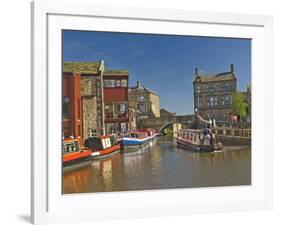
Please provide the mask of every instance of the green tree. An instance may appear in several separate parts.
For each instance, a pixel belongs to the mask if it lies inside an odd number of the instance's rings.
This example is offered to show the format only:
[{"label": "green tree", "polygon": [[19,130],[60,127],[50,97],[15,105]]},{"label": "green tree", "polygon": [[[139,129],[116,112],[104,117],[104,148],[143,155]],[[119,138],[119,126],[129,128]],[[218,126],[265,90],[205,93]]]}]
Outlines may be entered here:
[{"label": "green tree", "polygon": [[232,99],[232,110],[235,114],[239,115],[240,118],[240,122],[242,122],[242,119],[246,117],[247,115],[248,104],[247,103],[244,95],[240,93],[234,93]]}]

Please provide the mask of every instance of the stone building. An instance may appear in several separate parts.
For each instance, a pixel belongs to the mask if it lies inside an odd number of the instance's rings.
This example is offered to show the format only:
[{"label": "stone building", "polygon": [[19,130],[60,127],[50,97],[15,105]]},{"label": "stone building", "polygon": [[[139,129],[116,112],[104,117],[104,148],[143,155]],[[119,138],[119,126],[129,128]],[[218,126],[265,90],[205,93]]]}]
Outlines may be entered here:
[{"label": "stone building", "polygon": [[232,63],[230,66],[230,71],[212,74],[200,74],[198,68],[195,69],[195,76],[193,81],[194,103],[194,113],[202,116],[206,119],[213,119],[224,122],[230,121],[230,116],[232,112],[232,96],[237,90],[237,82],[234,71],[234,66]]},{"label": "stone building", "polygon": [[85,139],[92,135],[96,133],[104,133],[104,119],[103,82],[104,64],[103,60],[98,62],[64,62],[63,67],[63,75],[78,73],[81,75],[81,102],[80,107],[82,110],[82,138]]},{"label": "stone building", "polygon": [[151,118],[160,117],[160,106],[159,97],[157,94],[141,85],[140,81],[138,81],[136,86],[129,89],[129,102],[130,108],[135,109],[137,118],[137,120],[148,118]]}]

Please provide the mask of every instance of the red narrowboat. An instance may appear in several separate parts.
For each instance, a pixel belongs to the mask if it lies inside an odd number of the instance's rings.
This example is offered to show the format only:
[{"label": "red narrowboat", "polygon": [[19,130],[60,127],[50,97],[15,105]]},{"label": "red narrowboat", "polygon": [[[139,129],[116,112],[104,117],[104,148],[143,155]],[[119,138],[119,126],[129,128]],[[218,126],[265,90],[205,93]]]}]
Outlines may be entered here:
[{"label": "red narrowboat", "polygon": [[85,140],[84,145],[86,147],[91,150],[91,154],[92,158],[96,158],[105,157],[120,152],[120,146],[118,142],[117,143],[117,138],[113,135],[106,135],[104,136],[97,136],[91,137]]},{"label": "red narrowboat", "polygon": [[87,160],[90,159],[91,155],[91,151],[88,149],[84,149],[80,148],[78,139],[64,139],[63,144],[63,166],[66,166],[79,163]]}]

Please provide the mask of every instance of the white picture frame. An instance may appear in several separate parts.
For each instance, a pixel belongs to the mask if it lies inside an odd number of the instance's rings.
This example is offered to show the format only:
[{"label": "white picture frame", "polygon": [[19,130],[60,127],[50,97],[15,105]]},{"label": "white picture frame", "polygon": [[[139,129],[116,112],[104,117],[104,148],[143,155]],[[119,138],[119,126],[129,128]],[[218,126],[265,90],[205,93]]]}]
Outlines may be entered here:
[{"label": "white picture frame", "polygon": [[[181,10],[172,10],[126,7],[111,7],[81,3],[51,2],[37,1],[32,3],[32,147],[32,195],[31,204],[32,220],[34,224],[126,218],[147,217],[175,215],[184,215],[190,213],[220,212],[246,210],[267,209],[272,208],[273,201],[273,98],[272,17],[268,16],[230,14],[205,12],[193,12]],[[58,74],[61,74],[61,55],[57,54],[61,51],[61,29],[72,29],[85,30],[125,31],[208,36],[253,38],[252,59],[253,99],[252,103],[253,115],[252,138],[252,186],[180,189],[176,190],[144,191],[129,192],[80,194],[63,196],[61,192],[61,163],[60,152],[53,149],[61,149],[60,142],[61,134],[59,129],[61,116],[60,99],[61,87]],[[265,122],[265,109],[267,117]]]}]

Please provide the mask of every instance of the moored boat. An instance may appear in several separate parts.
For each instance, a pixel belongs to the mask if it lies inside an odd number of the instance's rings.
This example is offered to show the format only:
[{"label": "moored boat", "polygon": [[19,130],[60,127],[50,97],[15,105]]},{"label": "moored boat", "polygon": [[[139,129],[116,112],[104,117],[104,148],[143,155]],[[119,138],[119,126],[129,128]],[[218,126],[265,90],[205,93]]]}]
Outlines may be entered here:
[{"label": "moored boat", "polygon": [[121,149],[126,152],[127,151],[131,149],[138,149],[147,145],[148,145],[151,138],[152,137],[148,136],[147,132],[141,131],[129,131],[127,135],[120,138],[119,142],[121,146]]},{"label": "moored boat", "polygon": [[210,135],[209,136],[204,134],[204,130],[185,129],[178,131],[178,135],[176,138],[177,145],[181,148],[182,148],[194,151],[203,152],[211,152],[217,150],[222,149],[222,143],[216,141],[216,138],[214,134]]},{"label": "moored boat", "polygon": [[63,163],[64,171],[66,167],[69,168],[70,166],[73,167],[73,165],[79,165],[85,162],[89,161],[89,160],[91,156],[91,152],[89,149],[85,149],[81,148],[80,147],[78,139],[64,139],[63,144]]},{"label": "moored boat", "polygon": [[120,145],[114,135],[106,135],[104,136],[99,136],[91,137],[85,140],[84,145],[86,147],[90,149],[92,158],[99,158],[108,156],[120,152]]}]

